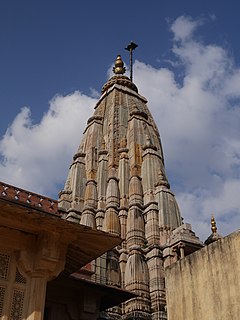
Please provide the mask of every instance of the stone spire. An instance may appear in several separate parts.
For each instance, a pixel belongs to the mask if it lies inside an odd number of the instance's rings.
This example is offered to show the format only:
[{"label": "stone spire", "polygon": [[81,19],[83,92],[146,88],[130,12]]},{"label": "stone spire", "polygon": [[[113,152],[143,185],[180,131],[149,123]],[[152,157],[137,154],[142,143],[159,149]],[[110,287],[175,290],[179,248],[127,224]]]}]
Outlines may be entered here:
[{"label": "stone spire", "polygon": [[[167,248],[173,230],[182,226],[182,218],[174,195],[171,190],[165,173],[163,152],[159,132],[154,120],[148,108],[146,99],[138,93],[137,86],[124,74],[125,68],[120,54],[116,60],[113,70],[115,75],[107,81],[102,90],[102,95],[96,105],[93,116],[88,120],[79,148],[72,164],[64,190],[60,193],[59,206],[65,218],[121,236],[123,240],[122,245],[101,258],[95,263],[95,272],[94,279],[101,282],[123,287],[138,294],[139,298],[134,298],[120,309],[108,311],[110,319],[148,319],[163,320],[167,319],[165,306],[166,304],[164,278],[163,248]],[[192,241],[190,235],[187,240]]]}]

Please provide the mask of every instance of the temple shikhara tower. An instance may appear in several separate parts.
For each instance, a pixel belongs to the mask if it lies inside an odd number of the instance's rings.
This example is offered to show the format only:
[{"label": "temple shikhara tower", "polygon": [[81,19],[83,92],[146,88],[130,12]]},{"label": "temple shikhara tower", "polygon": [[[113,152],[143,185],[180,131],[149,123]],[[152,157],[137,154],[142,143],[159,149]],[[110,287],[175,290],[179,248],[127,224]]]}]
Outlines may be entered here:
[{"label": "temple shikhara tower", "polygon": [[59,208],[62,212],[65,219],[120,236],[123,240],[121,244],[111,251],[92,262],[92,280],[101,283],[121,287],[138,295],[120,306],[109,310],[102,319],[167,319],[164,268],[203,246],[200,240],[196,237],[189,224],[183,222],[174,194],[171,190],[165,171],[163,150],[158,129],[148,108],[146,99],[138,93],[137,87],[125,74],[125,69],[120,54],[116,60],[113,70],[115,74],[102,88],[102,94],[95,107],[95,111],[92,117],[88,119],[81,143],[73,159],[65,185],[59,196]]}]

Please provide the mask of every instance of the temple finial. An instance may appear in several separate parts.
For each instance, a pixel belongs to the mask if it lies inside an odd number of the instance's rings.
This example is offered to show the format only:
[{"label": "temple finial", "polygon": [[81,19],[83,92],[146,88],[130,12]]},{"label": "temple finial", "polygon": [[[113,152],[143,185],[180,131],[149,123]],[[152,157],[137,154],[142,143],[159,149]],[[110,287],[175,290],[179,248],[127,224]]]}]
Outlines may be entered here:
[{"label": "temple finial", "polygon": [[126,67],[125,69],[124,64],[122,60],[121,55],[118,55],[116,60],[115,62],[115,66],[113,68],[113,72],[116,74],[124,74],[126,71]]},{"label": "temple finial", "polygon": [[205,245],[209,245],[209,244],[214,242],[222,238],[222,236],[217,233],[217,229],[216,222],[214,216],[215,215],[212,215],[211,220],[211,228],[212,234],[208,237],[204,243]]},{"label": "temple finial", "polygon": [[215,215],[212,215],[211,222],[211,228],[212,234],[216,234],[217,233],[217,229],[216,222],[214,216]]}]

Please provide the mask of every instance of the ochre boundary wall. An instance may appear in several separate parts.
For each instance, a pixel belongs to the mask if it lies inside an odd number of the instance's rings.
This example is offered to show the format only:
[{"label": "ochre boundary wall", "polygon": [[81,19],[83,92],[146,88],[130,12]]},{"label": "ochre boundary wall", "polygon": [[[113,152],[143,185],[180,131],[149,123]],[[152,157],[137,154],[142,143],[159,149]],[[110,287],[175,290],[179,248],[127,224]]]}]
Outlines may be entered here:
[{"label": "ochre boundary wall", "polygon": [[240,231],[236,231],[228,236],[217,241],[207,246],[166,268],[166,279],[167,301],[168,320],[236,320],[240,319]]}]

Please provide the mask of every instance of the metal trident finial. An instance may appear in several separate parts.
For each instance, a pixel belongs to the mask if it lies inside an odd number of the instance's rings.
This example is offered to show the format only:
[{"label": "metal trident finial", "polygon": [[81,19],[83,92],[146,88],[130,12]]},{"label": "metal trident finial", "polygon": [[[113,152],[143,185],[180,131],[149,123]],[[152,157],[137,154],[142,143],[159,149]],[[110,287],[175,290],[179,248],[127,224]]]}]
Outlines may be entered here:
[{"label": "metal trident finial", "polygon": [[130,53],[130,80],[133,81],[133,67],[132,56],[133,50],[134,50],[139,46],[132,41],[130,43],[125,49],[129,51]]}]

